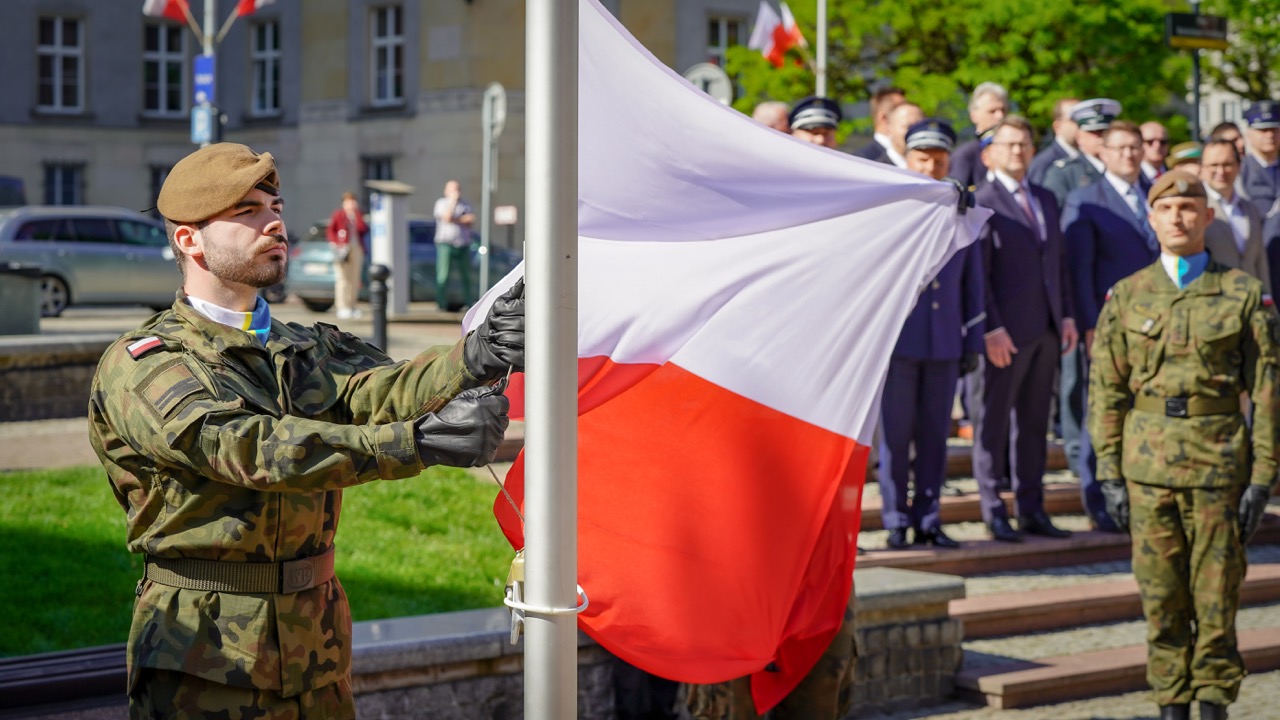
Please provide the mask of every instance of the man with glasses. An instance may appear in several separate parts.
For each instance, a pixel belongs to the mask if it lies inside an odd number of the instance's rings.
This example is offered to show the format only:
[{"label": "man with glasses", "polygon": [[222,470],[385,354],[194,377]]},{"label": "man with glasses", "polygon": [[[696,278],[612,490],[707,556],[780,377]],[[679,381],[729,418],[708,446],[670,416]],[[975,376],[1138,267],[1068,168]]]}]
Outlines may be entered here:
[{"label": "man with glasses", "polygon": [[[1147,220],[1146,191],[1140,187],[1142,158],[1146,157],[1141,129],[1130,122],[1117,120],[1104,132],[1101,156],[1106,168],[1101,181],[1069,193],[1063,212],[1062,223],[1077,319],[1083,338],[1083,354],[1076,348],[1071,359],[1075,365],[1070,385],[1064,372],[1063,387],[1064,407],[1085,408],[1086,361],[1091,348],[1096,322],[1107,292],[1116,282],[1153,262],[1159,253],[1156,237]],[[1095,479],[1096,459],[1086,431],[1082,427],[1076,468],[1081,481],[1082,503],[1092,522],[1099,529],[1114,533],[1119,530],[1105,512],[1105,502]]]},{"label": "man with glasses", "polygon": [[[996,541],[1018,542],[1023,532],[1051,537],[1065,537],[1071,534],[1053,525],[1044,509],[1042,484],[1046,458],[1046,441],[1053,381],[1060,354],[1076,346],[1078,340],[1069,288],[1057,205],[1047,191],[1026,182],[1026,172],[1034,151],[1032,126],[1020,116],[1007,116],[998,123],[987,152],[994,178],[976,192],[976,203],[995,211],[979,238],[984,264],[986,324],[983,411],[976,428],[973,455],[983,518]],[[1014,530],[998,488],[999,479],[1010,470],[1020,530]],[[1014,467],[1006,467],[1012,454]],[[1013,436],[1013,453],[1008,447]]]},{"label": "man with glasses", "polygon": [[1230,140],[1220,139],[1207,142],[1202,150],[1201,180],[1205,183],[1208,200],[1208,207],[1214,211],[1214,218],[1206,230],[1205,238],[1206,248],[1214,260],[1228,267],[1240,269],[1261,281],[1267,294],[1271,292],[1270,274],[1262,233],[1262,217],[1252,203],[1236,191],[1236,182],[1240,169],[1240,158],[1235,146]]},{"label": "man with glasses", "polygon": [[1101,158],[1102,134],[1121,111],[1120,103],[1112,99],[1099,98],[1079,102],[1068,114],[1078,124],[1077,143],[1080,153],[1075,159],[1056,161],[1045,173],[1043,187],[1054,194],[1059,209],[1065,204],[1067,196],[1071,191],[1090,184],[1100,179],[1105,168]]},{"label": "man with glasses", "polygon": [[1169,151],[1168,131],[1161,123],[1154,121],[1149,121],[1140,125],[1143,153],[1141,167],[1142,175],[1148,183],[1152,183],[1168,169],[1164,163]]}]

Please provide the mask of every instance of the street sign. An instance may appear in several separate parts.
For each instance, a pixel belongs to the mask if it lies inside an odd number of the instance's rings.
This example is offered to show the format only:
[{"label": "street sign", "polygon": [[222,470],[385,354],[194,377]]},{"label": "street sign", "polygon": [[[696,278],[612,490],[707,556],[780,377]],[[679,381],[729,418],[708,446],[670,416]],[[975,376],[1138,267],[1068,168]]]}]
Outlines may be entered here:
[{"label": "street sign", "polygon": [[214,135],[214,124],[217,120],[215,109],[207,105],[202,105],[191,108],[191,143],[203,146],[212,143]]},{"label": "street sign", "polygon": [[1227,18],[1219,16],[1187,13],[1167,13],[1166,18],[1166,40],[1170,47],[1180,49],[1197,49],[1222,50],[1230,47],[1227,35]]},{"label": "street sign", "polygon": [[193,86],[194,90],[194,104],[215,104],[215,68],[214,55],[199,55],[194,58],[193,70],[194,78]]},{"label": "street sign", "polygon": [[516,225],[518,218],[518,211],[517,206],[511,205],[494,207],[493,218],[494,223],[498,225]]},{"label": "street sign", "polygon": [[506,93],[504,86],[497,82],[493,82],[486,89],[484,97],[484,106],[488,119],[488,127],[492,128],[492,137],[495,141],[501,134],[504,127],[507,112]]},{"label": "street sign", "polygon": [[710,63],[699,63],[690,68],[682,75],[694,85],[727,106],[733,99],[733,85],[728,75],[717,65]]}]

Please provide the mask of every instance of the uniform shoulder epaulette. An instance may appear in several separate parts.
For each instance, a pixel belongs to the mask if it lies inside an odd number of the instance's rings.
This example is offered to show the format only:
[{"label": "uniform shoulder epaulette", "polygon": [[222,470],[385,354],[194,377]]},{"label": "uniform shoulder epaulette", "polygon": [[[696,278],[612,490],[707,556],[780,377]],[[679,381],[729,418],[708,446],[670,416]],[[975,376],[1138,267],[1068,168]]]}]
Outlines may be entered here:
[{"label": "uniform shoulder epaulette", "polygon": [[135,361],[140,359],[149,353],[164,346],[164,342],[157,336],[148,336],[135,341],[126,346],[126,350]]},{"label": "uniform shoulder epaulette", "polygon": [[1061,168],[1065,167],[1069,160],[1068,158],[1064,158],[1055,161],[1053,166]]}]

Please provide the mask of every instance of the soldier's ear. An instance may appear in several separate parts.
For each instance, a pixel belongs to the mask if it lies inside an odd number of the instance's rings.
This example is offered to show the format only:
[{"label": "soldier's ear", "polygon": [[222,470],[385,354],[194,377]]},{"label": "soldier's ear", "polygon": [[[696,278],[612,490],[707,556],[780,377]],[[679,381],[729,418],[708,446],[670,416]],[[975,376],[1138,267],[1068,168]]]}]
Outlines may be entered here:
[{"label": "soldier's ear", "polygon": [[178,250],[188,257],[194,258],[203,257],[203,237],[200,230],[194,225],[181,224],[174,231],[173,244]]}]

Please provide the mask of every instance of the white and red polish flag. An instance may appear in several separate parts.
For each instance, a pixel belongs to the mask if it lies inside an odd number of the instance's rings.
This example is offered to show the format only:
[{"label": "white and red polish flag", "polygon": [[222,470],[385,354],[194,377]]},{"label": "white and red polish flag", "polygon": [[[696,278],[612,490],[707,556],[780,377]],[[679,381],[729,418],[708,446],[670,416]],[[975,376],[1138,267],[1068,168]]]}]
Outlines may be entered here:
[{"label": "white and red polish flag", "polygon": [[268,5],[274,4],[275,0],[239,0],[236,11],[238,16],[245,16],[250,15]]},{"label": "white and red polish flag", "polygon": [[184,13],[184,8],[187,4],[187,0],[144,0],[143,5],[143,13],[148,16],[161,17],[183,22],[187,19]]},{"label": "white and red polish flag", "polygon": [[[990,212],[978,208],[959,216],[953,185],[797,141],[721,105],[655,59],[594,0],[580,0],[578,193],[579,579],[591,602],[579,626],[612,653],[652,673],[684,682],[709,683],[750,675],[757,708],[768,709],[785,696],[814,664],[839,628],[851,584],[865,466],[891,350],[921,288],[957,249],[971,243]],[[521,266],[486,294],[463,323],[467,330],[479,324],[492,302],[524,273]],[[524,547],[521,522],[500,494],[494,512],[514,548]],[[523,502],[523,455],[505,479],[517,503]],[[511,384],[512,417],[523,417],[522,376]]]},{"label": "white and red polish flag", "polygon": [[759,50],[770,63],[777,67],[783,66],[786,52],[793,47],[806,47],[807,43],[786,3],[780,3],[781,17],[766,0],[761,0],[756,20],[748,44],[748,48]]}]

